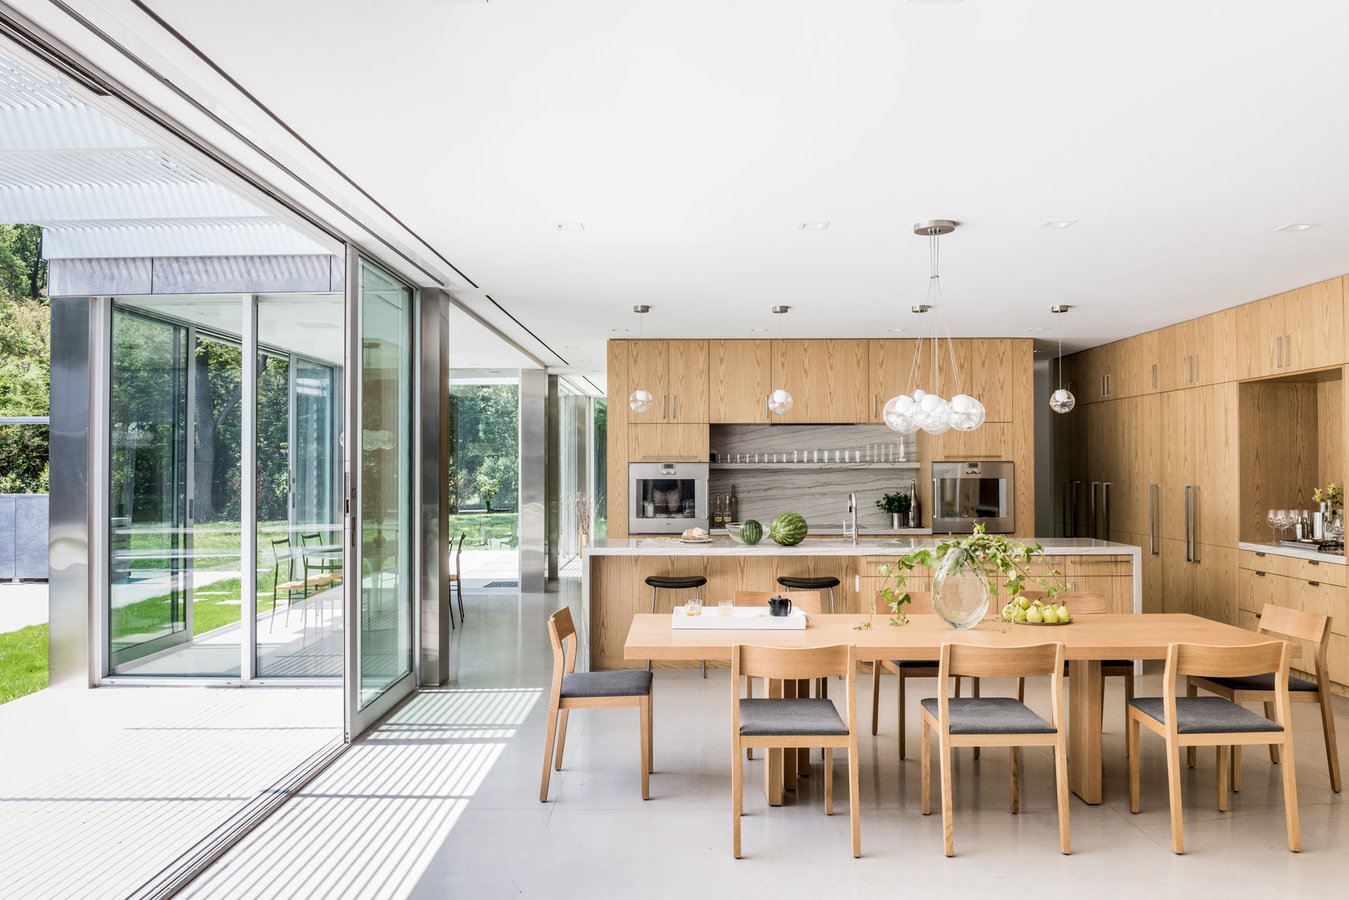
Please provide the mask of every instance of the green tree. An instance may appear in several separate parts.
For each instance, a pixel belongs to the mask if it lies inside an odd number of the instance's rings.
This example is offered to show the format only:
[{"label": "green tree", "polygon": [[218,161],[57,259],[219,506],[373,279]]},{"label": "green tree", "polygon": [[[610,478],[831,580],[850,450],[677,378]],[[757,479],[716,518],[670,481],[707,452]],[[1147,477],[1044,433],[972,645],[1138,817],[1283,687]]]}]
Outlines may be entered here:
[{"label": "green tree", "polygon": [[451,466],[451,502],[454,509],[477,502],[507,508],[517,505],[519,444],[518,431],[518,387],[512,384],[502,385],[456,385],[452,387],[451,427],[454,438]]},{"label": "green tree", "polygon": [[[36,225],[0,225],[0,416],[46,416],[49,412],[50,358],[49,347],[50,309],[46,301],[45,265],[40,256],[41,231]],[[32,425],[0,425],[0,493],[46,493],[48,489],[48,427]]]}]

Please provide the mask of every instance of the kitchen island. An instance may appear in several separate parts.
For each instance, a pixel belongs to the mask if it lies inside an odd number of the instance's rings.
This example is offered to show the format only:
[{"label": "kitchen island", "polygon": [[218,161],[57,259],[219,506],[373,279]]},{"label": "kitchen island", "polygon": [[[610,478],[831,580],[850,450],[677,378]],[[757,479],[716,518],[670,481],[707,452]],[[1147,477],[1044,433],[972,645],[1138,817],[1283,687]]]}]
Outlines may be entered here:
[{"label": "kitchen island", "polygon": [[[879,571],[913,549],[934,544],[940,538],[915,536],[898,538],[865,539],[811,538],[788,548],[766,539],[749,547],[720,536],[705,544],[684,543],[675,538],[644,538],[596,541],[583,554],[581,640],[578,666],[607,669],[646,665],[642,661],[625,660],[623,648],[634,614],[652,612],[652,591],[643,580],[652,575],[707,577],[701,592],[704,603],[714,604],[738,590],[774,591],[780,576],[838,577],[840,584],[835,590],[835,612],[860,613],[868,610],[872,599],[890,580]],[[1042,543],[1046,555],[1032,566],[1031,574],[1043,575],[1054,569],[1071,589],[1104,593],[1113,613],[1142,612],[1141,547],[1108,541],[1064,538],[1017,538],[1029,544]],[[655,612],[666,612],[692,595],[692,591],[658,590]],[[910,575],[908,586],[916,591],[929,589],[929,573],[919,568]],[[693,665],[688,662],[657,662],[653,665]]]}]

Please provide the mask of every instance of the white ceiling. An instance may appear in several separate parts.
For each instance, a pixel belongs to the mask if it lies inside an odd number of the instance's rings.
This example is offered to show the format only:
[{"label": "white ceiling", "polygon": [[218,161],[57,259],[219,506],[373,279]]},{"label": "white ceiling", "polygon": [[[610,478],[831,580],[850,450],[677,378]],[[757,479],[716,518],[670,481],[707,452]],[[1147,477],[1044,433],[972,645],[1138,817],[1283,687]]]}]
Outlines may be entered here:
[{"label": "white ceiling", "polygon": [[[769,306],[789,303],[785,336],[887,336],[921,327],[908,310],[927,290],[927,246],[910,229],[920,219],[953,218],[963,225],[941,245],[947,310],[953,335],[1025,335],[1028,328],[1062,327],[1069,348],[1091,346],[1349,271],[1348,5],[1340,0],[1154,0],[916,3],[899,0],[495,0],[483,4],[430,0],[233,0],[229,4],[149,0],[150,7],[579,371],[602,370],[605,339],[637,334],[631,304],[648,302],[647,337],[751,337],[753,328],[776,328]],[[1274,231],[1290,221],[1321,224],[1301,235]],[[1052,323],[1048,307],[1073,303],[1075,312]],[[1045,220],[1076,220],[1066,231],[1037,228]],[[800,222],[829,221],[826,231],[800,231]],[[584,222],[584,231],[558,231],[561,222]]]}]

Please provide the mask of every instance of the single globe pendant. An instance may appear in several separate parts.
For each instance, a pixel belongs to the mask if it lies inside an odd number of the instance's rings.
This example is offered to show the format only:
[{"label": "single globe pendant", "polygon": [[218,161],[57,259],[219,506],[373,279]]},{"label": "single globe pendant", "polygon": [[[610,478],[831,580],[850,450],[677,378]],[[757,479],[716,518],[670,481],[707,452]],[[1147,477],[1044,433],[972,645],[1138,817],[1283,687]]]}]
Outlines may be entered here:
[{"label": "single globe pendant", "polygon": [[1055,413],[1062,414],[1066,414],[1074,408],[1075,404],[1075,396],[1068,390],[1061,388],[1053,393],[1050,399],[1050,404],[1051,408]]},{"label": "single globe pendant", "polygon": [[887,427],[903,435],[910,435],[916,433],[919,427],[913,416],[915,411],[916,404],[913,398],[907,395],[900,395],[888,400],[883,410],[883,419]]},{"label": "single globe pendant", "polygon": [[784,415],[791,410],[794,402],[792,397],[788,391],[784,389],[776,389],[770,394],[768,402],[768,408],[773,414]]},{"label": "single globe pendant", "polygon": [[639,389],[632,392],[629,399],[629,404],[632,411],[638,413],[646,413],[652,409],[654,402],[654,396],[648,391],[643,389]]},{"label": "single globe pendant", "polygon": [[969,395],[961,393],[952,398],[950,402],[950,417],[951,427],[958,431],[969,432],[976,430],[984,423],[986,416],[986,409],[979,400]]},{"label": "single globe pendant", "polygon": [[922,397],[917,397],[920,392],[916,391],[915,396],[918,408],[914,418],[922,430],[933,435],[941,434],[951,429],[950,404],[938,395],[924,393]]}]

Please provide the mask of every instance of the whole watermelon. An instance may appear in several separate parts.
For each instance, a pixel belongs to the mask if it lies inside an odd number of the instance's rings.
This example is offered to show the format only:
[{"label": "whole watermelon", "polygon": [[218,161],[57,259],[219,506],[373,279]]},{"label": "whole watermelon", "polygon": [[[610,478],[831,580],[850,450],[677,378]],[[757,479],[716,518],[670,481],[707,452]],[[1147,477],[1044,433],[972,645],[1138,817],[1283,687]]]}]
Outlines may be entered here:
[{"label": "whole watermelon", "polygon": [[777,543],[784,546],[791,546],[799,543],[807,536],[807,523],[802,515],[791,512],[781,514],[774,519],[770,526],[769,535]]},{"label": "whole watermelon", "polygon": [[741,538],[745,543],[751,545],[756,544],[763,538],[763,526],[759,521],[751,519],[745,521],[742,525],[740,533]]}]

